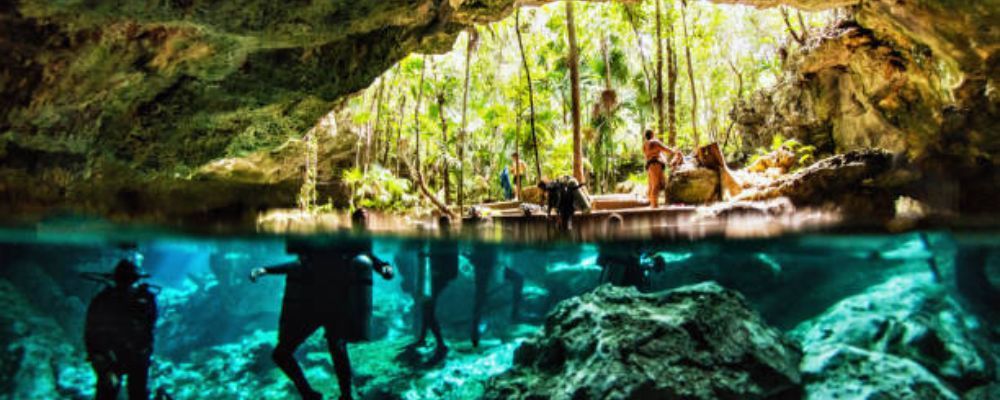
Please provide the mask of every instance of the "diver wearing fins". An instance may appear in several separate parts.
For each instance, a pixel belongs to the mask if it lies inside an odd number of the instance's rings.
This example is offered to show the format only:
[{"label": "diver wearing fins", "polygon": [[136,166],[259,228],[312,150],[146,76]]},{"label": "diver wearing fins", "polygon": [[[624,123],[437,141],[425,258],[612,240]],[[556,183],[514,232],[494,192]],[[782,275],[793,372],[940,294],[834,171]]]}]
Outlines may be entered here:
[{"label": "diver wearing fins", "polygon": [[84,340],[87,355],[97,378],[95,399],[100,400],[112,400],[118,398],[123,376],[127,376],[127,391],[129,400],[144,400],[149,398],[148,382],[153,346],[153,333],[158,315],[155,297],[148,284],[139,283],[140,279],[148,277],[140,272],[139,267],[131,261],[122,259],[111,274],[83,274],[85,278],[108,284],[93,299],[89,305],[86,314]]},{"label": "diver wearing fins", "polygon": [[[372,270],[376,271],[385,279],[391,279],[394,271],[389,264],[377,258],[372,252],[370,239],[352,237],[329,245],[292,241],[286,245],[287,251],[298,255],[298,261],[276,266],[254,269],[250,275],[251,282],[266,274],[279,274],[287,276],[279,323],[278,342],[272,354],[275,363],[293,383],[303,399],[311,400],[322,399],[322,394],[312,388],[294,356],[295,350],[316,330],[323,326],[341,393],[340,399],[352,399],[352,371],[346,344],[370,340],[370,324],[372,313]],[[368,215],[363,208],[352,213],[352,228],[359,233],[367,229]]]}]

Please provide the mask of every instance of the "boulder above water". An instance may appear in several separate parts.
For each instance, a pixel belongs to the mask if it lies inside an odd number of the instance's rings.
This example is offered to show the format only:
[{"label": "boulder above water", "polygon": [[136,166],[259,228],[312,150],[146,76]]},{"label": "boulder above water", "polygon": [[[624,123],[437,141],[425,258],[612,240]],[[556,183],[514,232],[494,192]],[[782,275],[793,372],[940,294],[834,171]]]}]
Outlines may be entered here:
[{"label": "boulder above water", "polygon": [[718,171],[688,163],[683,165],[671,173],[667,186],[668,201],[690,204],[699,204],[708,203],[719,199],[719,175]]},{"label": "boulder above water", "polygon": [[652,294],[641,294],[632,289],[603,286],[590,293],[560,303],[547,319],[543,332],[528,340],[516,351],[512,370],[492,380],[485,396],[490,399],[547,398],[559,399],[622,398],[677,398],[704,399],[727,398],[754,399],[771,398],[798,393],[800,379],[798,369],[801,351],[779,331],[765,324],[738,293],[710,282]]},{"label": "boulder above water", "polygon": [[901,186],[909,183],[911,179],[904,177],[897,177],[893,168],[893,155],[888,151],[877,149],[867,149],[854,151],[826,158],[793,173],[781,176],[775,179],[757,180],[740,171],[735,175],[742,181],[747,182],[743,192],[735,198],[739,200],[761,200],[786,197],[797,207],[814,207],[826,209],[834,209],[849,215],[883,217],[888,218],[893,211],[895,194]]}]

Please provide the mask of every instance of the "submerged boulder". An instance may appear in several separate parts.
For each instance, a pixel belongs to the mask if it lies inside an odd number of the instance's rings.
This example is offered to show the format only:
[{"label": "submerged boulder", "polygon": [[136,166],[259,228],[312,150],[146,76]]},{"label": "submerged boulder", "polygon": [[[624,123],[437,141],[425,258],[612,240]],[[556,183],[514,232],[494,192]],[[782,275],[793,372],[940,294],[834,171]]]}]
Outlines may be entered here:
[{"label": "submerged boulder", "polygon": [[485,396],[489,399],[543,398],[564,399],[617,398],[679,398],[704,399],[727,398],[756,399],[793,395],[800,391],[798,365],[801,355],[797,346],[777,330],[766,325],[738,293],[713,283],[704,283],[655,294],[641,294],[632,289],[603,286],[592,292],[560,303],[549,316],[543,332],[525,341],[515,353],[513,370],[491,380]]},{"label": "submerged boulder", "polygon": [[[791,336],[801,342],[806,353],[802,364],[809,394],[825,393],[832,388],[852,382],[858,392],[847,397],[859,396],[863,392],[897,393],[897,387],[912,378],[927,382],[927,392],[914,391],[909,398],[954,398],[950,391],[934,381],[939,379],[960,392],[989,383],[995,374],[992,362],[977,345],[972,330],[975,324],[943,288],[934,283],[930,272],[899,276],[869,289],[864,293],[842,300],[817,318],[804,322],[790,332]],[[860,376],[879,377],[875,379],[857,383]]]},{"label": "submerged boulder", "polygon": [[939,379],[918,364],[908,359],[883,353],[868,351],[848,345],[833,345],[808,350],[802,368],[802,376],[806,386],[808,399],[876,399],[881,398],[923,400],[950,399],[959,399]]},{"label": "submerged boulder", "polygon": [[0,387],[0,399],[39,399],[46,398],[84,399],[93,396],[93,374],[82,353],[72,345],[65,332],[53,318],[47,316],[31,305],[25,295],[7,280],[0,280],[0,307],[4,310],[0,315]]}]

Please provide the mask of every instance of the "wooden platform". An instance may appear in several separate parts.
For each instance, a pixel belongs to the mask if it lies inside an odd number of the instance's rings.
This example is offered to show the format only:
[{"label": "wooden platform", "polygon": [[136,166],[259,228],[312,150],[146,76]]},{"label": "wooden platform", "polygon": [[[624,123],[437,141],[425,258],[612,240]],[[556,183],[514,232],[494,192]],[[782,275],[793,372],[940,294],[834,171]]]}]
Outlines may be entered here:
[{"label": "wooden platform", "polygon": [[[696,214],[696,206],[669,206],[654,209],[647,207],[596,210],[589,213],[577,213],[573,219],[573,238],[607,238],[615,236],[640,237],[651,236],[675,236],[680,233],[676,228],[686,226],[688,221]],[[548,240],[560,235],[553,220],[555,216],[548,216],[544,213],[528,216],[521,213],[494,216],[493,222],[501,231],[504,237],[510,237],[522,240]],[[611,232],[608,221],[614,216],[622,219],[621,230],[617,232]]]},{"label": "wooden platform", "polygon": [[[676,205],[664,206],[654,209],[649,207],[646,199],[627,194],[592,195],[592,210],[586,213],[576,212],[573,221],[573,236],[577,238],[591,238],[608,237],[612,234],[627,236],[667,235],[674,236],[678,234],[675,228],[681,226],[689,226],[686,222],[690,220],[698,210],[696,206]],[[546,215],[545,207],[536,208],[530,215],[526,215],[519,201],[509,201],[496,203],[482,204],[478,206],[488,209],[494,226],[503,237],[529,241],[540,240],[550,240],[562,234],[556,229],[554,209],[551,215]],[[614,216],[622,220],[622,230],[615,233],[609,232],[608,221]]]},{"label": "wooden platform", "polygon": [[[628,194],[606,194],[604,195],[596,195],[591,197],[592,209],[593,212],[602,211],[643,208],[648,206],[648,201],[644,198]],[[492,211],[493,215],[497,215],[507,217],[522,216],[523,212],[520,207],[523,202],[517,201],[504,201],[506,202],[486,203],[477,206],[488,209]]]}]

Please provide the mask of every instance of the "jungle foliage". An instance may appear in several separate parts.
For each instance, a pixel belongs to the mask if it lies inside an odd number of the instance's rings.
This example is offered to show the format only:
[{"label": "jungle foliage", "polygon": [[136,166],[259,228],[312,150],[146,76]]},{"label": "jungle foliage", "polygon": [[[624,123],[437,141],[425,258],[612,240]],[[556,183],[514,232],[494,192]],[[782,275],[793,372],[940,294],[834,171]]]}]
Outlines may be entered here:
[{"label": "jungle foliage", "polygon": [[[528,185],[537,181],[536,162],[545,178],[573,174],[573,137],[567,13],[561,3],[541,7],[524,7],[517,15],[461,35],[450,53],[439,55],[412,54],[390,69],[366,90],[351,98],[338,112],[349,130],[359,136],[359,168],[350,172],[353,184],[365,181],[396,187],[395,177],[409,177],[415,172],[407,167],[417,159],[423,178],[438,198],[455,205],[463,188],[465,204],[500,199],[499,174],[511,165],[511,154],[517,151],[528,165]],[[675,88],[667,92],[668,115],[676,119],[676,146],[689,153],[697,143],[719,142],[728,156],[745,161],[751,154],[735,154],[741,150],[739,132],[733,131],[730,113],[737,101],[759,88],[771,85],[780,78],[782,57],[810,30],[830,22],[832,15],[822,13],[793,15],[794,24],[788,24],[781,11],[668,0],[661,0],[661,46],[657,46],[655,1],[636,4],[576,2],[574,17],[580,78],[583,167],[593,193],[612,192],[618,184],[643,171],[642,131],[659,128],[656,98],[657,77],[675,75]],[[399,199],[387,203],[380,194],[377,201],[370,197],[357,200],[390,208],[399,207]],[[657,51],[663,51],[663,74],[657,74]],[[420,154],[415,154],[416,129],[420,131]],[[534,118],[536,140],[532,136],[531,119]],[[375,179],[352,175],[379,174]],[[468,75],[467,99],[463,98]],[[383,187],[375,192],[394,192]],[[656,133],[667,142],[666,133]]]}]

